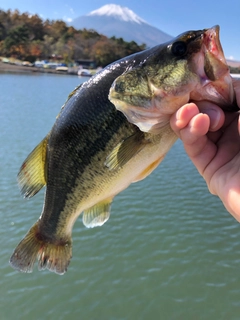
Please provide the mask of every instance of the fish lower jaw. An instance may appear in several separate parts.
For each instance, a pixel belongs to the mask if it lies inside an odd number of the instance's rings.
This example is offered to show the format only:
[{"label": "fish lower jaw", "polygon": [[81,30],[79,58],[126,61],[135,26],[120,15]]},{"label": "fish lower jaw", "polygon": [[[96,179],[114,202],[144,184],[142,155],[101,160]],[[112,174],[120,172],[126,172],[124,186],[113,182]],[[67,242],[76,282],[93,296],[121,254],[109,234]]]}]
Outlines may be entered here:
[{"label": "fish lower jaw", "polygon": [[232,105],[234,101],[234,97],[235,97],[233,86],[230,77],[226,76],[226,79],[221,79],[214,81],[212,81],[206,78],[201,78],[198,85],[195,88],[191,93],[190,96],[190,100],[188,100],[194,102],[201,101],[208,101],[216,104],[222,108],[228,107],[230,111]]},{"label": "fish lower jaw", "polygon": [[232,105],[234,101],[235,95],[232,83],[226,84],[228,83],[223,84],[219,83],[221,84],[216,83],[216,84],[213,83],[210,87],[210,84],[208,89],[210,93],[211,92],[216,100],[216,102],[219,106],[223,107],[227,106],[227,107]]}]

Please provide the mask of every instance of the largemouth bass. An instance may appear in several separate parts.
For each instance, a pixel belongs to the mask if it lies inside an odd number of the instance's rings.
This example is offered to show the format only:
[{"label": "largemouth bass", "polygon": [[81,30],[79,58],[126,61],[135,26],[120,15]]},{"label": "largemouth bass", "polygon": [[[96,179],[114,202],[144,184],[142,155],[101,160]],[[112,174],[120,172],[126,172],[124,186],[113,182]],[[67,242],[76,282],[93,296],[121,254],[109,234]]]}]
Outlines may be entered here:
[{"label": "largemouth bass", "polygon": [[66,273],[72,254],[72,228],[78,216],[83,213],[83,222],[86,227],[102,226],[109,218],[111,203],[115,195],[122,191],[132,183],[144,179],[158,166],[177,138],[169,124],[170,116],[184,104],[190,101],[208,100],[217,103],[227,110],[235,112],[234,95],[232,82],[219,39],[219,27],[187,32],[166,43],[122,59],[111,64],[72,92],[60,112],[52,129],[39,145],[34,149],[23,163],[18,174],[19,185],[25,197],[29,198],[33,196],[46,184],[46,189],[43,210],[40,217],[16,248],[10,260],[12,267],[23,272],[32,272],[36,258],[39,270],[48,269],[59,274]]}]

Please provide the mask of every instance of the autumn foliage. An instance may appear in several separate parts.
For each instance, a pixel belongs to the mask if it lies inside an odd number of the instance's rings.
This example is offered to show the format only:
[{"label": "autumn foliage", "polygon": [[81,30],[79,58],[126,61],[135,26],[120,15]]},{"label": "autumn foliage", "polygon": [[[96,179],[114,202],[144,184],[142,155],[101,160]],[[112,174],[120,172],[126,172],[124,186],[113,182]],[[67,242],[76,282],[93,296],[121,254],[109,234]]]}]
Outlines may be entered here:
[{"label": "autumn foliage", "polygon": [[125,56],[146,49],[145,44],[139,45],[135,41],[127,42],[120,38],[109,38],[100,34],[93,30],[78,30],[68,25],[63,21],[59,20],[53,21],[47,20],[43,20],[37,15],[31,15],[27,13],[21,13],[17,10],[13,11],[10,10],[6,11],[0,10],[0,56],[4,56],[9,57],[13,56],[20,59],[33,62],[39,59],[48,59],[56,57],[67,63],[82,59],[90,59],[95,61],[97,66],[105,66],[110,63]]}]

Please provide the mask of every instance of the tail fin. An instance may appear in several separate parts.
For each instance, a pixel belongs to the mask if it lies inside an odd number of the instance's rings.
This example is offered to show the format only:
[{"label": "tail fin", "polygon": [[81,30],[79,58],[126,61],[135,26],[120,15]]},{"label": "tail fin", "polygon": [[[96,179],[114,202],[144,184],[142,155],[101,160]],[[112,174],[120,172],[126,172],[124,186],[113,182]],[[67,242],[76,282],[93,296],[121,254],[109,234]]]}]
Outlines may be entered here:
[{"label": "tail fin", "polygon": [[53,243],[45,240],[39,233],[38,228],[38,222],[33,225],[33,226],[26,235],[20,243],[19,243],[10,259],[10,265],[15,269],[19,271],[29,273],[33,271],[34,264],[37,258],[38,260],[38,269],[41,270],[47,269],[58,274],[64,274],[67,270],[72,254],[72,246],[71,239],[68,241],[61,241]]}]

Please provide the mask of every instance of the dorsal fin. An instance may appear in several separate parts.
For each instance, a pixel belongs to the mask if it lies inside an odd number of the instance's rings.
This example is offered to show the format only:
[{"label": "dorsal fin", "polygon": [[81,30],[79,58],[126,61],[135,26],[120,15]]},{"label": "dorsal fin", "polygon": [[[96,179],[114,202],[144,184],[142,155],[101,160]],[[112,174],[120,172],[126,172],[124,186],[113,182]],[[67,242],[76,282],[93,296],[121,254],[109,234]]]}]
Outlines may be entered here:
[{"label": "dorsal fin", "polygon": [[88,228],[92,228],[94,227],[101,226],[109,219],[110,215],[110,208],[112,200],[113,199],[108,199],[103,201],[84,211],[82,221],[83,219],[83,224]]},{"label": "dorsal fin", "polygon": [[48,140],[49,135],[47,135],[35,148],[29,155],[23,163],[18,174],[18,183],[22,193],[25,197],[29,198],[35,195],[46,183],[46,169],[45,171],[46,163],[46,155]]},{"label": "dorsal fin", "polygon": [[56,119],[58,119],[61,113],[65,107],[70,98],[78,91],[83,84],[83,83],[79,85],[69,94],[67,99],[61,108],[60,111],[56,117]]}]

